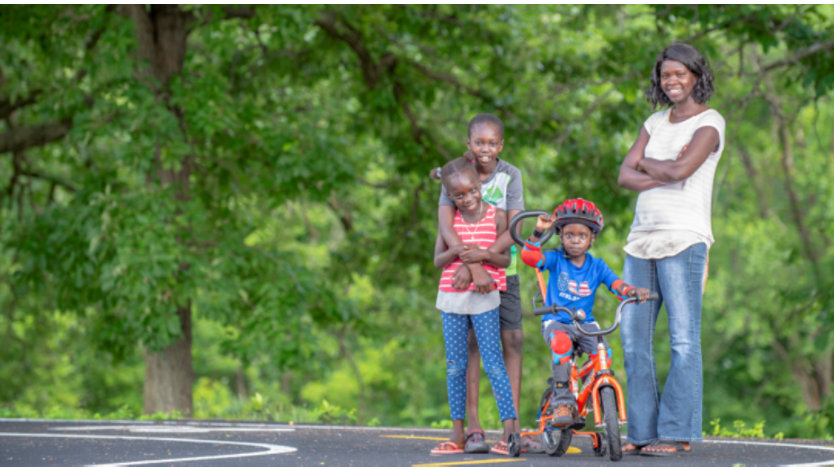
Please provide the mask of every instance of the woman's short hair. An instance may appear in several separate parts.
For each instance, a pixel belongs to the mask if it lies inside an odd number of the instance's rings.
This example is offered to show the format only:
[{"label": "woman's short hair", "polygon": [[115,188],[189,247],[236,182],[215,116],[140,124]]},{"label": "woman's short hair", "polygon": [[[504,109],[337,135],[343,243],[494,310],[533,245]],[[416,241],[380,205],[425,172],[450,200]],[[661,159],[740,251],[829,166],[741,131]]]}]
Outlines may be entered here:
[{"label": "woman's short hair", "polygon": [[646,99],[653,104],[654,109],[659,105],[668,106],[673,104],[660,86],[660,72],[662,63],[666,60],[673,60],[681,63],[689,69],[698,79],[693,91],[693,97],[697,103],[703,104],[707,102],[714,90],[714,78],[706,60],[699,51],[692,46],[684,43],[676,43],[669,46],[658,56],[653,68],[651,76],[651,85],[646,92]]}]

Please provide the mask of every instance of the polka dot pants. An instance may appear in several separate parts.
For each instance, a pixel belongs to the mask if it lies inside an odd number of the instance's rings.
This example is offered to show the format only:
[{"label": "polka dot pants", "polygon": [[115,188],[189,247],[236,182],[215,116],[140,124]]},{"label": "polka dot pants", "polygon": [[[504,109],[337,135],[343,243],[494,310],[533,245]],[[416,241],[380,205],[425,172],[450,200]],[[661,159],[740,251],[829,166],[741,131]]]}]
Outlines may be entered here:
[{"label": "polka dot pants", "polygon": [[475,333],[486,373],[490,381],[498,408],[501,421],[516,418],[513,401],[513,397],[500,345],[499,308],[484,313],[473,315],[458,314],[441,312],[447,364],[447,389],[451,420],[465,420],[466,384],[466,373],[468,358],[467,345],[468,331],[471,323]]}]

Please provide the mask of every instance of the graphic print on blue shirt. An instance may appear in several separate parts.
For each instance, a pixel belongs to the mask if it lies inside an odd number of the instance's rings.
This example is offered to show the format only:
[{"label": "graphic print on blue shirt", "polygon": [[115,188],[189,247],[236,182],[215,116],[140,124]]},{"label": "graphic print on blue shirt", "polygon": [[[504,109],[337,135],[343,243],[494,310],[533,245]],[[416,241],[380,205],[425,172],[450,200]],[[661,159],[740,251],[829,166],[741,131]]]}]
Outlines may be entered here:
[{"label": "graphic print on blue shirt", "polygon": [[559,275],[559,279],[558,290],[561,291],[567,291],[568,289],[568,273],[566,272],[561,272]]},{"label": "graphic print on blue shirt", "polygon": [[[565,257],[562,248],[556,250],[543,253],[544,259],[543,271],[547,270],[550,274],[545,304],[561,306],[577,310],[584,310],[586,317],[585,322],[594,321],[593,308],[595,297],[595,293],[600,284],[604,284],[611,292],[616,294],[611,288],[612,284],[619,278],[602,259],[593,257],[590,253],[586,253],[585,261],[581,267],[576,267],[570,260]],[[562,311],[555,314],[547,314],[542,317],[542,321],[554,320],[564,323],[571,323],[570,316]]]}]

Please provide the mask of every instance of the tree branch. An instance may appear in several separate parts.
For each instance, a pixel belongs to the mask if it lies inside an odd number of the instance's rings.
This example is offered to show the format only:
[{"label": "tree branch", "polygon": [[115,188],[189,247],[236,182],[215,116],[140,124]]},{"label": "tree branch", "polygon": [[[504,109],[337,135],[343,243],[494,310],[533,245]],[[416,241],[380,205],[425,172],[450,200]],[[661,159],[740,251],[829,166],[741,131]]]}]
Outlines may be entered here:
[{"label": "tree branch", "polygon": [[6,97],[0,100],[0,120],[3,120],[9,117],[14,111],[34,103],[37,97],[41,94],[42,90],[34,90],[25,98],[13,101]]},{"label": "tree branch", "polygon": [[[326,12],[323,17],[314,22],[330,36],[345,42],[352,49],[359,59],[360,67],[367,87],[372,90],[378,86],[383,74],[393,72],[397,66],[398,58],[393,52],[386,52],[378,61],[374,61],[369,51],[365,46],[361,36],[355,28],[346,22],[336,17],[336,12]],[[400,81],[395,80],[392,89],[396,101],[409,121],[412,135],[416,142],[428,150],[429,147],[424,140],[428,139],[432,144],[445,158],[450,159],[449,154],[437,140],[427,130],[420,126],[417,118],[405,98],[405,89]]]},{"label": "tree branch", "polygon": [[791,52],[791,57],[779,60],[764,66],[763,71],[767,72],[779,67],[792,65],[808,57],[824,51],[834,50],[834,39],[832,39],[824,42],[816,43],[811,46],[796,52]]},{"label": "tree branch", "polygon": [[71,122],[68,118],[63,120],[21,128],[10,129],[0,135],[0,153],[20,151],[33,147],[41,146],[61,139],[68,133],[71,128]]},{"label": "tree branch", "polygon": [[754,165],[753,160],[744,144],[738,143],[736,145],[744,167],[751,182],[758,202],[759,216],[762,218],[767,218],[770,214],[771,211],[767,204],[765,194],[761,186],[759,178],[759,174]]},{"label": "tree branch", "polygon": [[[13,128],[0,135],[0,153],[23,151],[28,148],[41,146],[62,139],[72,127],[72,118],[66,117],[59,120],[44,124],[20,128]],[[26,98],[12,102],[9,98],[0,99],[0,119],[7,119],[14,111],[35,103],[38,97],[42,94],[42,90],[36,88]],[[106,26],[102,26],[92,32],[85,42],[84,54],[88,55],[93,51],[104,33]],[[77,84],[86,76],[87,70],[81,66],[72,80]],[[87,106],[92,106],[93,98],[87,95],[85,99]],[[108,12],[116,10],[112,5],[105,8]]]},{"label": "tree branch", "polygon": [[51,182],[54,185],[61,186],[71,191],[76,191],[76,188],[72,184],[65,180],[54,176],[44,174],[33,170],[25,169],[21,169],[18,174],[32,178],[36,178]]},{"label": "tree branch", "polygon": [[782,110],[780,98],[774,89],[769,75],[764,73],[764,83],[766,87],[765,98],[769,105],[775,119],[777,135],[781,152],[781,162],[785,178],[784,183],[795,225],[801,240],[802,249],[813,270],[816,285],[821,287],[821,272],[819,264],[819,257],[813,246],[810,234],[806,224],[804,214],[808,211],[802,204],[793,186],[792,174],[794,166],[794,160],[790,142],[790,134],[786,120]]},{"label": "tree branch", "polygon": [[510,110],[503,106],[496,104],[494,99],[485,92],[473,88],[460,81],[457,76],[450,73],[440,73],[432,70],[422,64],[415,62],[409,62],[413,67],[428,78],[434,80],[450,84],[465,91],[472,96],[489,103],[508,117],[515,119],[516,117]]},{"label": "tree branch", "polygon": [[242,19],[246,19],[254,17],[255,13],[255,9],[250,6],[232,6],[226,5],[222,7],[222,9],[225,15],[225,18],[231,19],[236,18]]},{"label": "tree branch", "polygon": [[349,24],[337,18],[336,13],[328,11],[323,14],[321,18],[317,19],[314,23],[326,32],[325,33],[334,38],[345,42],[354,52],[359,60],[360,68],[367,86],[372,90],[378,86],[379,80],[380,68],[374,61],[371,54],[363,44],[361,36],[358,31]]}]

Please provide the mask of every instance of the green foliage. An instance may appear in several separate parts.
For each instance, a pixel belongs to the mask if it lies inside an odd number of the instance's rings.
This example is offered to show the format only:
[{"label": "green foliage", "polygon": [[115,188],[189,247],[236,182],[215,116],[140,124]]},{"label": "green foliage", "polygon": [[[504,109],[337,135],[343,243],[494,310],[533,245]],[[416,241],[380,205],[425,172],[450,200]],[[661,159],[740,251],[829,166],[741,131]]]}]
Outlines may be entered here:
[{"label": "green foliage", "polygon": [[345,410],[337,406],[331,405],[327,400],[323,400],[319,406],[313,411],[317,416],[319,422],[326,424],[336,424],[345,425],[356,424],[356,409]]},{"label": "green foliage", "polygon": [[[710,422],[712,429],[711,435],[715,436],[732,437],[742,437],[763,438],[767,437],[764,432],[764,427],[765,423],[763,421],[755,424],[752,428],[748,428],[745,422],[741,420],[737,420],[733,422],[733,429],[729,429],[721,426],[720,419],[716,419]],[[779,439],[783,438],[781,433],[773,437]]]},{"label": "green foliage", "polygon": [[[181,73],[163,85],[147,81],[133,21],[116,5],[7,6],[0,16],[0,144],[55,124],[66,133],[0,152],[0,338],[1,416],[129,419],[141,417],[144,354],[164,348],[184,334],[177,308],[191,307],[195,418],[449,427],[442,340],[434,300],[438,273],[431,264],[439,184],[427,178],[428,170],[464,152],[466,122],[477,112],[494,112],[506,122],[503,157],[523,170],[527,209],[551,209],[567,196],[593,199],[605,214],[606,229],[593,250],[619,272],[636,195],[617,186],[617,169],[651,109],[643,98],[647,74],[664,44],[678,40],[692,42],[710,58],[718,88],[710,103],[727,118],[727,146],[716,177],[710,271],[704,303],[705,420],[717,435],[769,434],[820,438],[834,435],[830,382],[834,352],[834,287],[826,274],[834,268],[832,186],[832,6],[823,5],[258,5],[233,18],[222,4],[175,7],[192,17]],[[526,306],[522,426],[530,427],[550,368],[537,323]],[[486,428],[501,427],[485,375],[480,390],[481,420]],[[669,362],[662,319],[657,332],[661,384]],[[601,291],[595,308],[602,323],[613,313],[614,300]],[[536,285],[532,273],[521,267],[523,305]],[[168,184],[162,178],[187,169],[187,185]],[[614,370],[623,371],[618,337],[613,334]],[[176,411],[144,419],[178,419]]]}]

